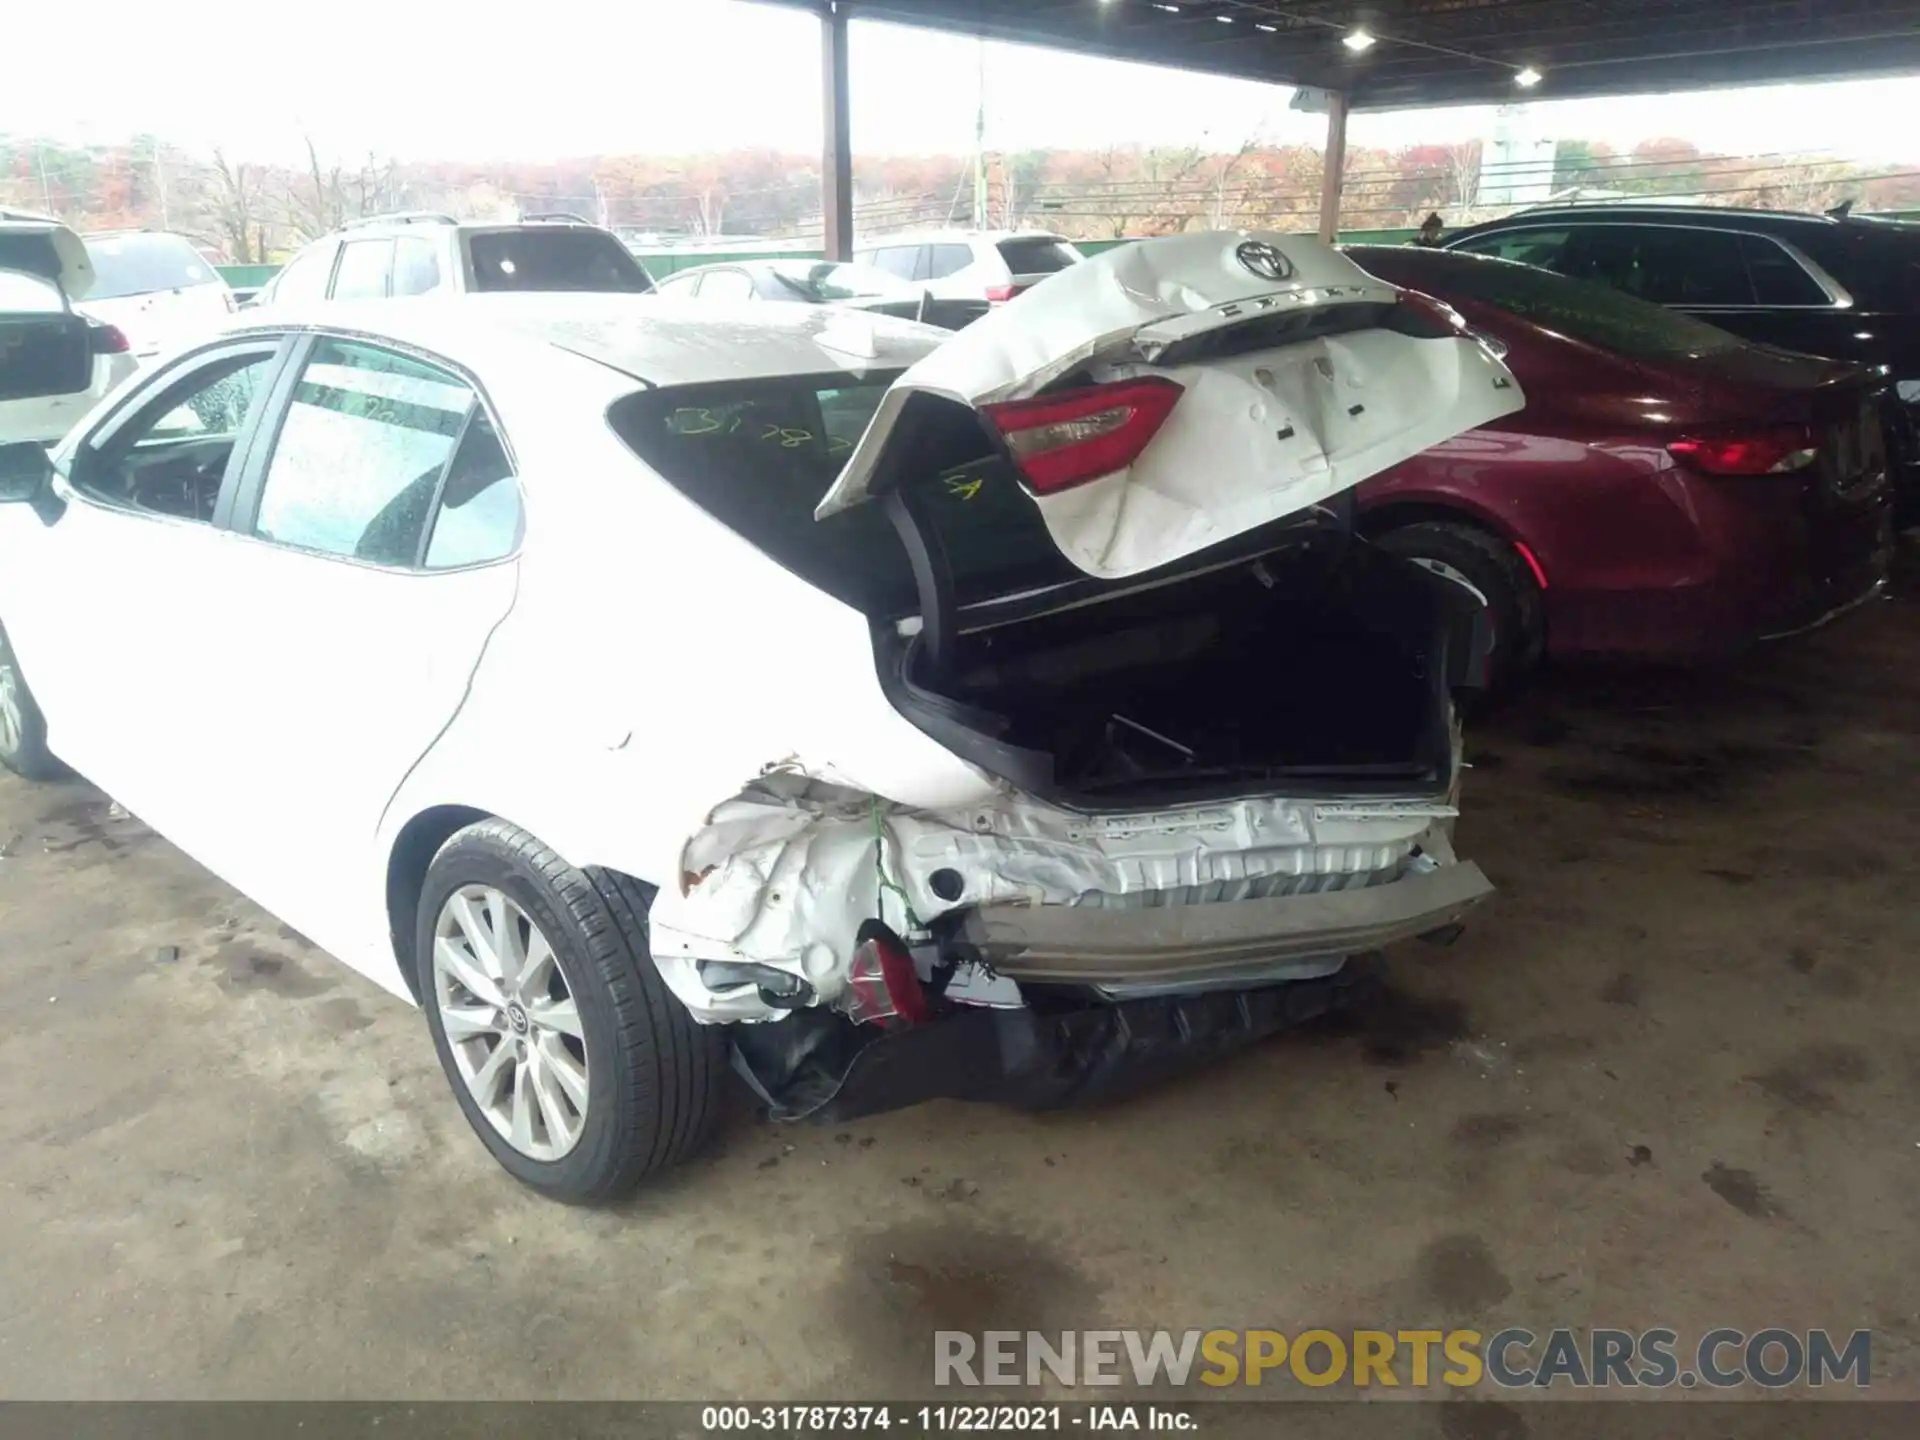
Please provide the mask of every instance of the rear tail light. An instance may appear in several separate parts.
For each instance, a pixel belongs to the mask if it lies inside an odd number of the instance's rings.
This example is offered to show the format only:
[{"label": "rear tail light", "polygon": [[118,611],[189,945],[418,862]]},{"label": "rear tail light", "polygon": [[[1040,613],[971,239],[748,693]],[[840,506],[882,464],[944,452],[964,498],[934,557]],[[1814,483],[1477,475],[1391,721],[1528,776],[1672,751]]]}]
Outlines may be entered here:
[{"label": "rear tail light", "polygon": [[1136,460],[1159,431],[1185,389],[1170,379],[1150,377],[1049,394],[1035,399],[985,405],[982,412],[1003,438],[1033,494],[1046,495],[1084,484],[1124,468]]},{"label": "rear tail light", "polygon": [[911,953],[899,936],[879,921],[865,921],[856,936],[856,948],[850,965],[848,994],[839,1006],[855,1023],[920,1024],[931,1018],[931,1007],[918,978]]},{"label": "rear tail light", "polygon": [[1003,285],[989,285],[986,289],[986,297],[990,302],[999,303],[1011,300],[1016,294],[1016,287],[1011,284]]},{"label": "rear tail light", "polygon": [[116,326],[99,322],[94,322],[89,325],[90,352],[94,354],[120,354],[129,352],[131,347],[127,336]]},{"label": "rear tail light", "polygon": [[1792,425],[1730,435],[1682,438],[1668,444],[1669,453],[1707,474],[1734,476],[1753,476],[1790,473],[1809,467],[1817,457],[1817,447],[1811,431],[1806,426]]}]

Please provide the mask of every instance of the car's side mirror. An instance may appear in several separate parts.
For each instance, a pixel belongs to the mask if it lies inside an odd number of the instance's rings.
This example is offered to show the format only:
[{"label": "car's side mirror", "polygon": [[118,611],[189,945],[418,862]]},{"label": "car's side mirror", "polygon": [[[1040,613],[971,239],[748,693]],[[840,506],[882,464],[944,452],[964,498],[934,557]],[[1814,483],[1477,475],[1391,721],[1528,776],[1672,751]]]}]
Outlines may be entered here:
[{"label": "car's side mirror", "polygon": [[18,442],[0,445],[0,503],[32,503],[43,495],[53,471],[46,449],[37,442]]}]

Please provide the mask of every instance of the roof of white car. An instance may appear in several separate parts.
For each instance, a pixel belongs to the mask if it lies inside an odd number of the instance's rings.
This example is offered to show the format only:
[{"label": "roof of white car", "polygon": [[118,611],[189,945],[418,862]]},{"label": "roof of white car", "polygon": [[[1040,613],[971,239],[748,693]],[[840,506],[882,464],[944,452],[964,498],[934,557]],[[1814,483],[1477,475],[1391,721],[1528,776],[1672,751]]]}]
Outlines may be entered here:
[{"label": "roof of white car", "polygon": [[579,355],[656,386],[830,372],[904,368],[949,338],[948,332],[890,317],[798,303],[689,301],[651,295],[576,293],[502,293],[378,301],[293,303],[242,313],[228,328],[233,334],[276,329],[323,329],[388,338],[455,361],[483,364],[485,355],[516,353],[523,358],[549,348]]}]

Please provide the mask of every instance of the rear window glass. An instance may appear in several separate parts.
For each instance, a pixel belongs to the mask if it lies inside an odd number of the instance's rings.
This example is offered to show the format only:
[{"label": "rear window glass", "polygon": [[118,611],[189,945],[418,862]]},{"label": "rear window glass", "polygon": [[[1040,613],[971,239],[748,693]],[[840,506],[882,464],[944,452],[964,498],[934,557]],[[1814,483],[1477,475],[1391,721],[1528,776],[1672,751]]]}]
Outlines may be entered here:
[{"label": "rear window glass", "polygon": [[211,266],[185,238],[170,234],[138,234],[86,239],[85,244],[97,279],[85,298],[97,300],[177,290],[216,283],[218,276]]},{"label": "rear window glass", "polygon": [[1078,261],[1078,255],[1067,242],[1049,238],[1025,238],[999,241],[997,247],[1010,272],[1015,275],[1052,273],[1067,269]]},{"label": "rear window glass", "polygon": [[[1576,339],[1635,359],[1661,360],[1740,349],[1746,342],[1721,329],[1599,284],[1572,280],[1529,266],[1492,260],[1444,259],[1429,252],[1408,251],[1423,257],[1421,263],[1395,264],[1392,252],[1380,257],[1379,274],[1391,282],[1427,292],[1445,301],[1479,302]],[[1372,253],[1353,256],[1365,269],[1376,267]]]},{"label": "rear window glass", "polygon": [[[670,483],[759,549],[804,579],[871,616],[896,616],[918,611],[917,591],[904,548],[879,503],[869,503],[820,521],[813,512],[843,467],[894,375],[851,380],[845,375],[798,377],[642,392],[614,405],[609,422],[629,447]],[[979,430],[977,455],[913,482],[949,554],[956,601],[961,604],[1081,578],[1053,544],[1031,499]]]},{"label": "rear window glass", "polygon": [[467,238],[475,291],[565,291],[646,293],[653,288],[645,270],[612,234],[598,230],[532,227],[518,230],[474,233]]}]

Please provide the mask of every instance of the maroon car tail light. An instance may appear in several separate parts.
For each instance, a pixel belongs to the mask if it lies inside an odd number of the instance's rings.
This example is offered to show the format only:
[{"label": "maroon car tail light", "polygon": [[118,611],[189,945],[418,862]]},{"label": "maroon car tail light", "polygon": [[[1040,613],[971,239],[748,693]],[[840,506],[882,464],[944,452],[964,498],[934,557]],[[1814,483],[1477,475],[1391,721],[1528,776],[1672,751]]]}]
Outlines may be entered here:
[{"label": "maroon car tail light", "polygon": [[987,420],[1002,436],[1031,492],[1047,496],[1092,481],[1124,468],[1137,459],[1158,432],[1184,392],[1184,387],[1164,377],[1148,377],[1053,393],[1036,399],[990,404],[980,407]]},{"label": "maroon car tail light", "polygon": [[116,326],[96,321],[89,324],[89,347],[92,354],[121,354],[129,352],[131,347],[127,336]]},{"label": "maroon car tail light", "polygon": [[899,936],[879,921],[869,920],[861,925],[850,967],[848,996],[840,1006],[855,1023],[877,1023],[885,1026],[921,1024],[932,1018],[931,1006],[919,981],[911,954]]},{"label": "maroon car tail light", "polygon": [[1729,435],[1684,438],[1670,442],[1667,447],[1670,453],[1701,471],[1712,475],[1749,476],[1791,473],[1810,467],[1817,457],[1817,447],[1811,431],[1805,426],[1791,425]]}]

